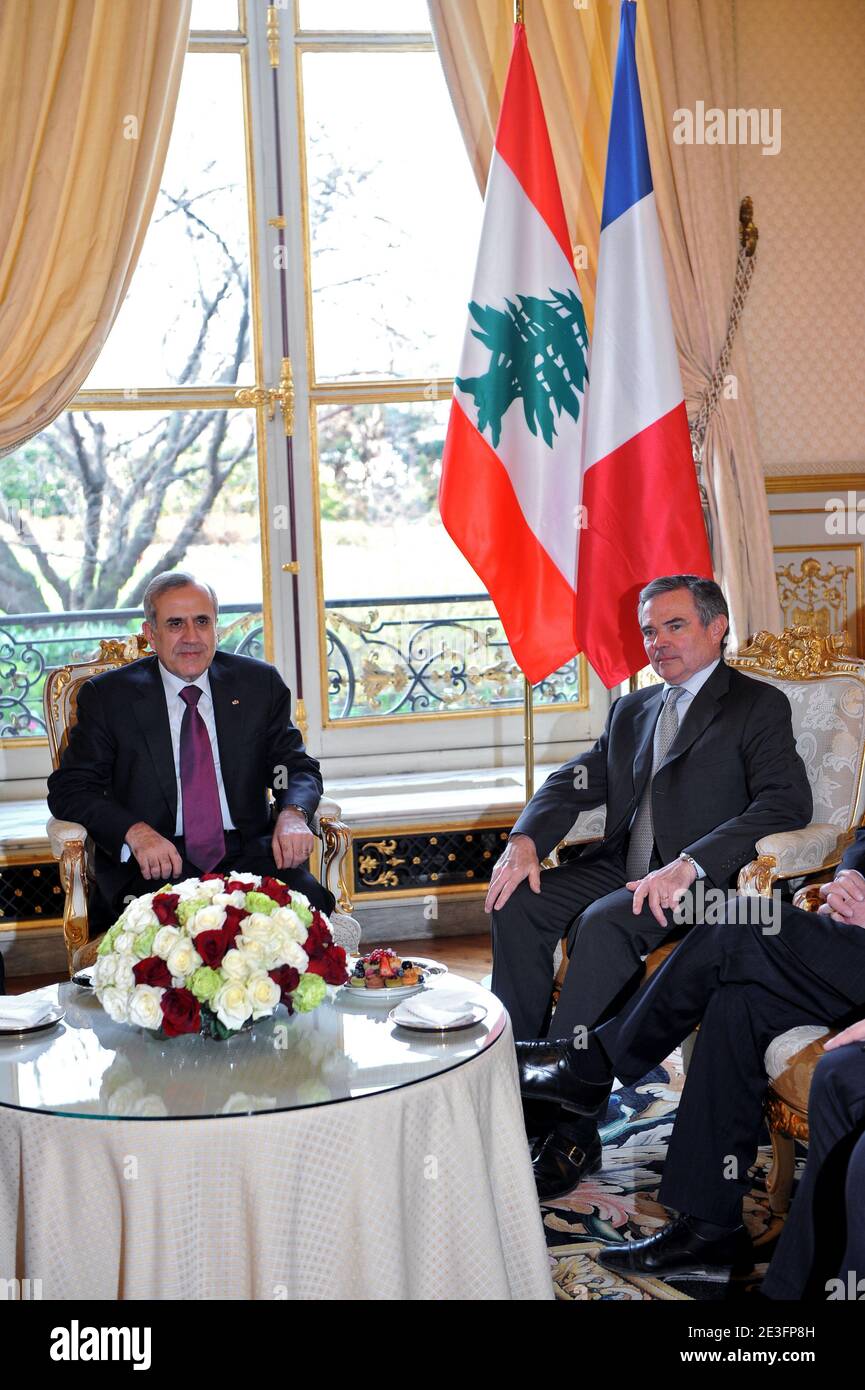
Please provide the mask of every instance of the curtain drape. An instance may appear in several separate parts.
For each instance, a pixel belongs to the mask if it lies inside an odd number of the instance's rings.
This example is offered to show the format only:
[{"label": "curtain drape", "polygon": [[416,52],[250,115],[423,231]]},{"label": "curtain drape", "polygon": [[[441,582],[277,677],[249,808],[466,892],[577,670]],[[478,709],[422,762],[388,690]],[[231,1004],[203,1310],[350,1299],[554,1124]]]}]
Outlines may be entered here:
[{"label": "curtain drape", "polygon": [[47,426],[78,391],[98,356],[126,294],[141,249],[159,187],[177,99],[189,31],[191,0],[9,0],[0,7],[0,92],[4,93],[0,134],[0,456]]},{"label": "curtain drape", "polygon": [[[693,418],[712,376],[726,336],[737,256],[739,190],[736,146],[674,145],[672,112],[701,100],[724,109],[736,107],[735,0],[655,0],[639,6],[637,48],[648,140],[687,409]],[[619,22],[619,0],[595,0],[583,10],[559,0],[525,0],[526,29],[550,132],[590,324],[592,320],[608,129]],[[781,620],[755,414],[743,342],[738,338],[732,355],[730,391],[709,420],[702,471],[714,527],[714,567],[731,609],[731,650],[759,628],[778,630]],[[432,25],[452,99],[479,185],[484,188],[512,42],[513,0],[429,0]]]}]

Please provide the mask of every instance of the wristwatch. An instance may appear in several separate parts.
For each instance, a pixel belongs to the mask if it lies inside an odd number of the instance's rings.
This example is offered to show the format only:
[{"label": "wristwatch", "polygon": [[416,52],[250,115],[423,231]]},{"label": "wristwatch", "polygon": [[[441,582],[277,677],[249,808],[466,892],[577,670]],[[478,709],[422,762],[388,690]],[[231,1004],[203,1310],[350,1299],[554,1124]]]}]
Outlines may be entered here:
[{"label": "wristwatch", "polygon": [[685,852],[681,852],[678,857],[681,860],[691,865],[694,870],[697,877],[700,878],[700,869],[695,859]]}]

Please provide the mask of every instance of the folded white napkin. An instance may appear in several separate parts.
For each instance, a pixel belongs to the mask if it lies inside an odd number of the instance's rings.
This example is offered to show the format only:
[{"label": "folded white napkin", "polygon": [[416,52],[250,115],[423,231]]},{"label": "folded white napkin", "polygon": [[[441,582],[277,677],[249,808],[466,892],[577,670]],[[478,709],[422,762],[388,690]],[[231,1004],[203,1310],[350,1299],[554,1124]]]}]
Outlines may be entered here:
[{"label": "folded white napkin", "polygon": [[397,1015],[409,1021],[429,1024],[438,1027],[450,1027],[473,1021],[474,1015],[474,1005],[456,990],[435,989],[407,999],[400,1004]]},{"label": "folded white napkin", "polygon": [[0,1027],[25,1027],[32,1026],[46,1019],[54,1006],[54,1000],[33,994],[15,996],[0,995]]}]

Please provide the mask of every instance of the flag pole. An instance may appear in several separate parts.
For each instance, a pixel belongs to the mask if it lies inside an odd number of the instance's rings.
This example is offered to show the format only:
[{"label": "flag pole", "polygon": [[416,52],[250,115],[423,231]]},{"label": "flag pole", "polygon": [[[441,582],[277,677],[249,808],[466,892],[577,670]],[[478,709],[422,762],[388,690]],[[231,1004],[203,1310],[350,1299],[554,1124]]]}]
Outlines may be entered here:
[{"label": "flag pole", "polygon": [[534,791],[534,740],[533,717],[533,688],[528,678],[524,674],[524,753],[525,775],[525,793],[527,802],[532,798]]},{"label": "flag pole", "polygon": [[[527,803],[532,798],[534,791],[534,738],[533,715],[533,688],[528,678],[524,675],[524,747],[525,795]],[[515,24],[524,25],[524,0],[514,0]]]}]

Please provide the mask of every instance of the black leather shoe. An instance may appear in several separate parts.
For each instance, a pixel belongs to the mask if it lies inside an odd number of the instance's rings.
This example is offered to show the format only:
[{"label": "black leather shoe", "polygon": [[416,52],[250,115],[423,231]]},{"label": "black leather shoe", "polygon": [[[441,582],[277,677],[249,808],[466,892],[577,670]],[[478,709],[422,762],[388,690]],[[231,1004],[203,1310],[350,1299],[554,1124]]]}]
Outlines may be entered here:
[{"label": "black leather shoe", "polygon": [[726,1268],[733,1274],[747,1274],[753,1267],[753,1246],[743,1226],[720,1238],[710,1239],[695,1234],[685,1217],[680,1216],[651,1237],[603,1248],[595,1258],[605,1268],[625,1275],[632,1273],[665,1277],[698,1271],[707,1268]]},{"label": "black leather shoe", "polygon": [[538,1196],[542,1202],[566,1195],[587,1176],[602,1167],[602,1147],[598,1136],[584,1149],[554,1132],[547,1137],[533,1161],[533,1168]]},{"label": "black leather shoe", "polygon": [[572,1063],[573,1051],[568,1040],[543,1040],[515,1043],[520,1076],[520,1087],[523,1098],[558,1102],[570,1111],[593,1119],[602,1118],[613,1083],[588,1082],[580,1079]]}]

